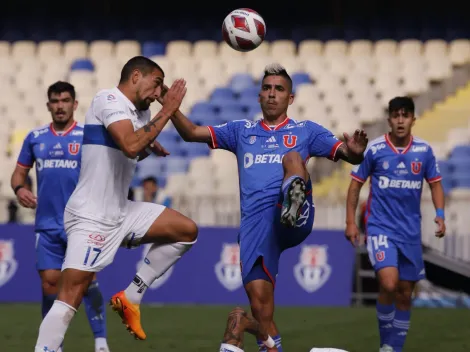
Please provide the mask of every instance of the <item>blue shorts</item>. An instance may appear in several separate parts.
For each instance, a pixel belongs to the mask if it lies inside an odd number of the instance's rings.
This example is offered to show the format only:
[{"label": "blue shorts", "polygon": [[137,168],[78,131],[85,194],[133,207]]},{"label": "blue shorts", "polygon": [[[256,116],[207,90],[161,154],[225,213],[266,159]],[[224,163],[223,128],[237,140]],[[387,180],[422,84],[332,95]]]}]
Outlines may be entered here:
[{"label": "blue shorts", "polygon": [[387,236],[382,234],[380,235],[367,235],[367,248],[371,264],[376,272],[385,267],[396,267],[399,272],[399,279],[405,281],[411,281],[415,282],[425,278],[425,269],[421,244],[415,244],[405,243],[393,240]]},{"label": "blue shorts", "polygon": [[295,228],[288,228],[280,223],[283,196],[282,191],[279,197],[279,203],[272,209],[268,209],[255,218],[241,224],[239,237],[240,251],[240,263],[241,267],[243,284],[245,285],[254,280],[263,279],[270,282],[275,285],[278,269],[280,256],[284,250],[300,245],[311,233],[314,221],[315,208],[312,200],[311,189],[311,183],[308,181],[307,190],[307,198],[302,208],[301,215],[298,220]]},{"label": "blue shorts", "polygon": [[67,244],[67,237],[64,229],[58,229],[56,230],[42,230],[36,231],[36,264],[37,270],[47,270],[52,269],[61,270],[65,256]]}]

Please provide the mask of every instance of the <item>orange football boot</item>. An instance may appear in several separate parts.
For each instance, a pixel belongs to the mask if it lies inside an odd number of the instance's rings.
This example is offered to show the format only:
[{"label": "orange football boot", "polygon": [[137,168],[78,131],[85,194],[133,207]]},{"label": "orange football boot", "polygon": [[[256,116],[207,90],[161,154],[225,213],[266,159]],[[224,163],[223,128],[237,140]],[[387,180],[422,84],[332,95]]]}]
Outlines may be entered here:
[{"label": "orange football boot", "polygon": [[122,322],[130,333],[132,335],[139,340],[146,340],[146,335],[142,328],[141,324],[140,315],[140,310],[139,305],[130,302],[125,295],[124,291],[120,291],[111,297],[110,304],[115,312],[117,312],[122,319]]}]

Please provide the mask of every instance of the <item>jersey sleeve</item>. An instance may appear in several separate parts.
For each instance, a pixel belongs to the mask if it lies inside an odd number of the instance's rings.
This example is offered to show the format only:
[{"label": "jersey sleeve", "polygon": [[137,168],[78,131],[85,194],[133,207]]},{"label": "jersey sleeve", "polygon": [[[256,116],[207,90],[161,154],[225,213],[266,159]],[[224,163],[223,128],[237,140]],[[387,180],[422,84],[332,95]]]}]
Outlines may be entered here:
[{"label": "jersey sleeve", "polygon": [[427,182],[430,183],[437,182],[442,180],[442,177],[439,169],[438,162],[430,145],[428,148],[425,169],[425,174],[424,176]]},{"label": "jersey sleeve", "polygon": [[372,157],[372,153],[370,150],[366,150],[365,153],[363,161],[359,165],[355,165],[352,170],[351,173],[351,177],[355,180],[362,183],[365,183],[367,179],[370,175],[372,171],[373,160]]},{"label": "jersey sleeve", "polygon": [[332,132],[320,125],[313,122],[307,121],[306,127],[309,131],[310,136],[309,145],[309,155],[314,156],[325,157],[331,160],[336,161],[338,160],[337,153],[338,149],[342,143]]},{"label": "jersey sleeve", "polygon": [[25,139],[18,157],[17,164],[18,165],[24,168],[31,168],[33,165],[35,160],[32,146],[31,141],[31,139],[32,133],[29,133]]},{"label": "jersey sleeve", "polygon": [[103,124],[106,128],[114,122],[127,119],[130,119],[124,108],[122,104],[113,93],[107,93],[109,94],[104,94],[96,98],[96,103],[94,111],[97,117]]},{"label": "jersey sleeve", "polygon": [[209,131],[211,136],[211,143],[209,143],[209,147],[213,149],[222,149],[230,151],[234,153],[236,152],[239,132],[240,128],[244,124],[239,121],[232,121],[221,125],[213,126],[208,126]]}]

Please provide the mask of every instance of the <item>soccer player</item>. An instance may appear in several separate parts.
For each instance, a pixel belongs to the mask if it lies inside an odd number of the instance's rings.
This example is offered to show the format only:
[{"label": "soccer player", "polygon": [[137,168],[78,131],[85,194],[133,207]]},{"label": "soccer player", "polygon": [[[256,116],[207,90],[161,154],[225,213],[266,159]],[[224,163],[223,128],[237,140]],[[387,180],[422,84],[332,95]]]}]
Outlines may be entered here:
[{"label": "soccer player", "polygon": [[[259,100],[263,114],[262,121],[237,120],[218,126],[196,126],[179,111],[171,119],[184,141],[208,143],[212,148],[221,148],[233,153],[237,156],[240,183],[241,219],[239,238],[242,277],[244,286],[249,299],[253,316],[270,336],[268,340],[257,341],[262,351],[265,346],[273,348],[274,342],[278,350],[282,351],[281,338],[273,319],[274,311],[274,291],[280,255],[284,250],[301,244],[311,232],[314,219],[314,207],[312,199],[310,178],[305,166],[310,157],[327,157],[334,161],[341,159],[357,165],[363,160],[363,153],[367,144],[367,137],[364,131],[357,130],[352,137],[345,133],[345,143],[338,140],[330,131],[311,121],[295,121],[287,116],[288,107],[295,101],[292,91],[292,80],[284,68],[278,64],[273,64],[266,67],[259,95]],[[225,346],[225,351],[231,351]]]},{"label": "soccer player", "polygon": [[139,304],[148,286],[170,268],[196,241],[198,229],[194,222],[175,211],[158,204],[145,202],[134,202],[127,199],[129,187],[135,171],[137,161],[153,153],[164,156],[169,153],[154,140],[179,107],[186,92],[186,83],[183,79],[176,80],[165,95],[162,108],[151,121],[149,106],[161,93],[165,73],[158,64],[144,57],[138,56],[129,60],[123,67],[119,84],[116,88],[98,91],[86,115],[82,151],[82,164],[78,183],[66,206],[64,217],[64,224],[68,242],[65,258],[62,268],[61,283],[57,299],[41,324],[35,352],[56,351],[62,342],[71,321],[94,275],[112,262],[119,247],[133,248],[141,244],[152,243],[134,280],[125,291],[120,292],[112,297],[112,307],[121,314],[123,321],[134,335],[141,340],[147,338],[141,327]]},{"label": "soccer player", "polygon": [[[48,98],[47,107],[52,117],[52,123],[48,125],[32,130],[25,139],[18,159],[17,165],[11,177],[11,185],[21,206],[29,208],[37,208],[35,222],[37,266],[42,285],[42,316],[45,317],[57,297],[60,271],[65,255],[67,244],[63,218],[65,206],[78,181],[81,161],[81,148],[83,136],[83,127],[74,120],[74,113],[78,104],[74,87],[69,83],[59,81],[50,86],[47,92]],[[109,351],[106,339],[106,312],[103,298],[95,275],[86,287],[84,297],[86,313],[95,338],[95,352],[105,352]],[[26,179],[30,170],[35,163],[38,183],[37,199],[25,185]]]},{"label": "soccer player", "polygon": [[444,209],[444,195],[439,168],[431,147],[426,141],[412,136],[411,129],[415,122],[415,109],[413,99],[406,97],[396,97],[389,102],[388,111],[388,123],[392,131],[372,141],[365,151],[364,161],[351,172],[352,178],[348,192],[347,201],[346,237],[356,246],[359,235],[355,217],[360,190],[365,181],[370,177],[371,188],[366,208],[366,221],[367,249],[371,263],[375,269],[380,289],[376,307],[379,328],[381,352],[401,352],[410,326],[410,314],[412,293],[415,287],[415,283],[425,277],[425,270],[422,253],[421,238],[421,221],[420,202],[424,178],[429,183],[436,212],[435,220],[437,224],[436,237],[445,236]]}]

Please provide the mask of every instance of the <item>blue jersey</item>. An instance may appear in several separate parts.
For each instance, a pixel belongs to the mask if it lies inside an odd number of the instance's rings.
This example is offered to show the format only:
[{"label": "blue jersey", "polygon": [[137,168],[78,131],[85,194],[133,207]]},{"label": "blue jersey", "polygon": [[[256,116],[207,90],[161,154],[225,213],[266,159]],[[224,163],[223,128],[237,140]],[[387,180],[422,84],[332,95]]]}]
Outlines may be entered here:
[{"label": "blue jersey", "polygon": [[35,227],[36,231],[43,230],[63,229],[63,215],[66,204],[77,184],[79,176],[81,161],[81,147],[83,136],[83,127],[75,122],[68,130],[58,134],[51,125],[32,130],[25,139],[18,160],[18,165],[30,169],[35,163],[37,179],[37,205]]},{"label": "blue jersey", "polygon": [[367,234],[373,236],[384,235],[393,240],[408,243],[421,243],[421,199],[423,179],[429,183],[441,181],[441,177],[437,162],[431,147],[426,141],[412,137],[408,146],[400,150],[393,146],[387,134],[370,142],[365,152],[363,162],[354,168],[351,174],[352,178],[363,183],[370,175],[370,192],[365,214]]},{"label": "blue jersey", "polygon": [[218,126],[209,127],[212,138],[212,148],[221,148],[232,152],[237,156],[240,188],[241,216],[241,226],[253,219],[257,221],[259,215],[277,205],[284,174],[282,164],[282,159],[285,154],[291,151],[297,151],[306,163],[310,157],[327,157],[335,160],[337,148],[342,144],[332,133],[320,125],[310,121],[297,121],[287,118],[284,122],[274,127],[270,127],[262,121],[237,120]]}]

